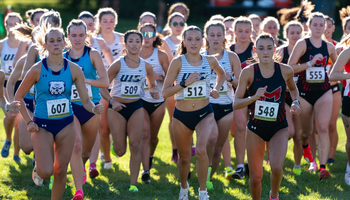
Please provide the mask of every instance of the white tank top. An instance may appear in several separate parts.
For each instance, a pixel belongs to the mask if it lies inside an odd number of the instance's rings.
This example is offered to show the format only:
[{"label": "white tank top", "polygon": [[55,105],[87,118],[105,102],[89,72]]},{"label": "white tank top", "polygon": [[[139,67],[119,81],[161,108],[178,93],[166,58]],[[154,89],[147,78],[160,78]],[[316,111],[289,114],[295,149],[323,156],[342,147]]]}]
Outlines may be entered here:
[{"label": "white tank top", "polygon": [[103,56],[102,51],[98,42],[96,38],[97,37],[92,37],[93,41],[93,45],[91,47],[97,50],[101,55],[102,56]]},{"label": "white tank top", "polygon": [[9,47],[8,42],[8,38],[7,38],[3,40],[3,45],[1,53],[1,68],[5,73],[5,78],[8,79],[12,72],[14,68],[13,63],[13,61],[18,49],[18,46],[17,48],[13,48]]},{"label": "white tank top", "polygon": [[[159,61],[158,52],[159,52],[158,48],[154,48],[153,54],[148,58],[144,60],[148,63],[153,67],[153,71],[159,75],[163,75],[164,77],[164,71],[162,66]],[[163,102],[164,100],[163,96],[161,94],[159,99],[153,99],[149,92],[149,88],[147,82],[148,81],[145,81],[144,88],[145,94],[143,98],[142,99],[148,102],[152,103],[156,103]],[[163,87],[163,82],[160,81],[156,81],[156,84],[159,92],[161,92]]]},{"label": "white tank top", "polygon": [[[233,101],[234,93],[233,89],[232,84],[228,82],[225,79],[225,81],[220,89],[219,94],[220,92],[220,97],[217,99],[215,99],[210,96],[210,103],[212,103],[224,105],[231,104]],[[218,61],[220,65],[227,73],[232,74],[232,68],[229,59],[229,55],[227,51],[228,50],[224,50],[222,59],[219,61]],[[212,89],[214,88],[216,84],[217,75],[212,69],[211,74],[210,85],[210,89]],[[207,51],[206,50],[205,55],[207,55]]]},{"label": "white tank top", "polygon": [[[107,45],[110,49],[112,53],[113,59],[114,62],[116,60],[123,55],[122,54],[124,48],[123,44],[120,40],[119,35],[118,33],[114,32],[115,39],[113,43],[109,45],[107,43]],[[103,59],[104,64],[106,68],[107,69],[109,65],[105,58],[103,54],[101,54]],[[101,34],[97,35],[97,38],[102,38]]]},{"label": "white tank top", "polygon": [[182,43],[176,44],[171,40],[169,36],[168,36],[166,37],[165,38],[166,42],[167,42],[174,57],[176,56],[174,55],[176,55],[178,51],[177,52],[179,45]]},{"label": "white tank top", "polygon": [[143,90],[144,83],[146,79],[145,78],[147,74],[145,67],[145,63],[143,59],[141,57],[140,59],[140,63],[138,67],[133,69],[133,68],[128,67],[125,62],[125,58],[126,57],[122,56],[118,59],[120,59],[121,65],[119,73],[117,74],[112,83],[111,95],[114,97],[117,97],[125,99],[139,99],[143,97],[144,95],[144,88]]},{"label": "white tank top", "polygon": [[199,66],[193,66],[188,63],[184,54],[182,56],[181,54],[182,65],[181,69],[179,73],[176,78],[176,85],[179,85],[182,80],[186,80],[190,75],[192,73],[196,72],[201,74],[201,79],[188,86],[184,88],[174,95],[176,101],[177,100],[198,100],[210,98],[209,97],[211,68],[208,62],[206,57],[201,55],[202,59],[202,64]]}]

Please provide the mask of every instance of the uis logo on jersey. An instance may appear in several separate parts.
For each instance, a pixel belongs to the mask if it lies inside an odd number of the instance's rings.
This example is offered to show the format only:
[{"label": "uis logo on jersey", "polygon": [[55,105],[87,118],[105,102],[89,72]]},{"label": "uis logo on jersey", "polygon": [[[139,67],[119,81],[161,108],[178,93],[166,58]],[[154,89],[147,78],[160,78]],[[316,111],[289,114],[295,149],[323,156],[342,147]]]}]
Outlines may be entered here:
[{"label": "uis logo on jersey", "polygon": [[267,99],[273,99],[274,101],[275,102],[279,100],[281,96],[282,88],[280,85],[278,88],[271,92],[271,93],[266,91],[264,94],[264,97],[260,97],[260,101],[261,100],[265,101],[267,97]]},{"label": "uis logo on jersey", "polygon": [[66,91],[65,86],[66,85],[64,81],[50,81],[49,84],[49,91],[52,96],[58,96],[60,95]]},{"label": "uis logo on jersey", "polygon": [[[325,67],[327,63],[328,59],[328,57],[326,56],[321,60],[317,60],[315,65],[313,66],[318,67]],[[315,57],[311,55],[310,55],[310,61]]]},{"label": "uis logo on jersey", "polygon": [[[208,75],[209,77],[210,73],[201,73],[200,72],[201,76],[200,80],[205,80],[207,77]],[[184,73],[183,78],[182,76],[182,80],[186,80],[191,74],[192,73]]]},{"label": "uis logo on jersey", "polygon": [[5,54],[4,57],[4,61],[13,60],[15,55],[16,54]]},{"label": "uis logo on jersey", "polygon": [[122,75],[120,81],[123,82],[140,82],[142,79],[142,75]]},{"label": "uis logo on jersey", "polygon": [[112,56],[117,56],[119,54],[120,50],[121,49],[113,49],[112,52]]}]

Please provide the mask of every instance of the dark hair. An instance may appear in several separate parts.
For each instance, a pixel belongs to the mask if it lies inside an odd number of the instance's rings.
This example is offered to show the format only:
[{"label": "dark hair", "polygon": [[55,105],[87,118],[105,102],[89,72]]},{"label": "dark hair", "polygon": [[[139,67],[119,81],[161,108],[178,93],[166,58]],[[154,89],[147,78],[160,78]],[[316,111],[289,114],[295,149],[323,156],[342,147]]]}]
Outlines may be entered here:
[{"label": "dark hair", "polygon": [[215,21],[213,20],[218,21],[223,21],[224,19],[224,17],[220,14],[215,14],[217,15],[213,15],[209,20],[210,21]]},{"label": "dark hair", "polygon": [[135,34],[139,36],[141,40],[141,44],[143,41],[143,37],[141,33],[139,31],[135,30],[130,30],[126,32],[125,31],[124,38],[124,43],[127,44],[127,40],[130,35]]},{"label": "dark hair", "polygon": [[152,13],[147,11],[148,12],[143,12],[140,16],[139,20],[139,24],[140,24],[143,17],[149,16],[153,18],[154,20],[155,25],[157,23],[157,19],[155,14]]},{"label": "dark hair", "polygon": [[181,43],[178,48],[178,55],[181,55],[186,53],[187,51],[186,47],[184,45],[184,40],[186,36],[187,31],[193,31],[191,30],[199,31],[201,33],[201,37],[203,33],[202,31],[199,27],[195,26],[192,25],[192,26],[187,27],[182,34],[182,39]]},{"label": "dark hair", "polygon": [[29,39],[31,40],[32,38],[32,33],[34,29],[34,28],[31,27],[25,24],[18,24],[12,29],[15,36],[15,38],[20,39],[18,40]]},{"label": "dark hair", "polygon": [[212,27],[220,27],[222,29],[224,38],[224,43],[223,41],[222,48],[225,49],[226,47],[226,45],[227,41],[225,37],[226,33],[226,29],[224,23],[220,21],[215,20],[213,21],[207,21],[204,28],[204,36],[206,41],[205,44],[205,48],[208,50],[210,48],[208,40],[207,40],[209,28]]},{"label": "dark hair", "polygon": [[[270,39],[272,42],[274,47],[276,47],[274,39],[271,34],[267,33],[263,33],[265,32],[262,33],[258,35],[254,44],[255,48],[256,47],[259,40],[262,39]],[[275,53],[272,58],[274,61],[275,62],[279,61],[281,57],[282,56]],[[255,59],[252,59],[252,63],[260,62],[259,61],[259,59],[257,54],[256,51],[253,57]]]},{"label": "dark hair", "polygon": [[[43,26],[45,22],[46,23],[49,18],[53,23],[55,27],[61,27],[62,21],[60,15],[60,13],[52,10],[51,11],[44,13],[40,19],[40,26]],[[45,25],[46,26],[47,24],[45,24]]]},{"label": "dark hair", "polygon": [[236,18],[235,18],[231,16],[226,16],[228,17],[224,18],[223,23],[228,22],[232,22],[230,21],[234,22]]},{"label": "dark hair", "polygon": [[180,2],[178,3],[172,4],[170,8],[169,7],[168,16],[169,16],[173,13],[174,13],[176,8],[181,7],[185,9],[188,17],[190,13],[190,10],[189,9],[186,5],[186,4]]},{"label": "dark hair", "polygon": [[305,31],[303,29],[303,28],[302,24],[300,22],[296,21],[292,21],[288,22],[284,27],[283,34],[283,36],[286,40],[287,38],[288,31],[290,26],[299,26],[301,28],[301,32]]},{"label": "dark hair", "polygon": [[177,17],[181,17],[184,21],[185,22],[186,21],[184,16],[180,13],[179,12],[175,12],[171,14],[168,18],[168,22],[167,22],[169,26],[169,22],[170,24],[174,18]]},{"label": "dark hair", "polygon": [[97,22],[96,27],[97,27],[95,31],[96,35],[100,34],[101,33],[101,29],[100,25],[103,15],[105,15],[110,14],[114,16],[115,20],[115,25],[119,24],[118,23],[118,16],[116,12],[111,8],[107,7],[108,8],[101,8],[99,9],[97,14],[96,15]]},{"label": "dark hair", "polygon": [[45,13],[49,11],[48,9],[38,8],[36,9],[31,9],[27,11],[26,12],[25,14],[28,19],[27,23],[28,22],[29,23],[33,22],[36,14]]},{"label": "dark hair", "polygon": [[300,9],[297,13],[295,19],[301,23],[304,23],[308,21],[311,13],[314,9],[315,8],[315,4],[314,6],[311,2],[308,2],[308,0],[304,0],[301,2]]},{"label": "dark hair", "polygon": [[325,20],[327,21],[331,21],[333,26],[334,24],[335,26],[335,21],[332,19],[334,18],[332,18],[327,15],[325,15]]},{"label": "dark hair", "polygon": [[155,40],[152,45],[155,48],[162,49],[163,44],[163,40],[161,39],[159,34],[156,32],[156,28],[154,24],[149,23],[145,23],[145,24],[141,26],[140,31],[144,28],[146,27],[150,27],[154,30],[152,31],[155,32],[156,36]]},{"label": "dark hair", "polygon": [[309,19],[308,18],[307,25],[309,25],[310,27],[312,20],[316,17],[323,18],[325,22],[325,16],[320,12],[313,12],[312,14],[311,12]]},{"label": "dark hair", "polygon": [[86,18],[90,18],[94,20],[95,22],[95,19],[93,15],[88,11],[83,11],[78,15],[78,19]]}]

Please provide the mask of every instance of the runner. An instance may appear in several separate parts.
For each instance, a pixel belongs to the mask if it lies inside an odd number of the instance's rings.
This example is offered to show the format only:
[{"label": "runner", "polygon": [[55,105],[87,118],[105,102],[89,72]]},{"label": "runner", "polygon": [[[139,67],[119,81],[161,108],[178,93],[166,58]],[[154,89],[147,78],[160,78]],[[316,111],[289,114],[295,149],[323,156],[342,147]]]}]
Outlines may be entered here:
[{"label": "runner", "polygon": [[234,44],[235,40],[234,42],[234,37],[233,24],[235,20],[235,18],[230,16],[226,16],[228,17],[224,18],[223,22],[225,26],[226,34],[225,33],[226,37],[227,45],[229,47]]},{"label": "runner", "polygon": [[[181,13],[184,17],[186,22],[189,16],[190,12],[190,11],[186,4],[180,2],[171,5],[168,11],[168,19],[170,15],[176,12],[177,12]],[[170,29],[169,24],[166,24],[162,32],[163,37],[164,36],[167,36],[171,34],[171,27]]]},{"label": "runner", "polygon": [[252,40],[255,41],[257,37],[261,32],[260,26],[261,24],[261,19],[258,15],[254,14],[249,15],[248,17],[252,22],[253,25]]},{"label": "runner", "polygon": [[274,17],[269,16],[269,17],[264,18],[264,19],[261,24],[261,29],[263,32],[271,34],[273,36],[275,43],[276,46],[278,47],[286,43],[282,40],[278,39],[278,36],[277,38],[280,29],[280,25],[277,19]]}]

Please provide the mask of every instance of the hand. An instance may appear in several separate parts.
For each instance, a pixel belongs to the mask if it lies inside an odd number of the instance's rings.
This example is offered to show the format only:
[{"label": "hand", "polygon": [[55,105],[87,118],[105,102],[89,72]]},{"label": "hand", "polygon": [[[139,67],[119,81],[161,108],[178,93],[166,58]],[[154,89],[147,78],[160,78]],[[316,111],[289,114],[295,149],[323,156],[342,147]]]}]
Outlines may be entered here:
[{"label": "hand", "polygon": [[317,61],[321,61],[323,59],[323,55],[322,54],[318,54],[314,56],[310,63],[313,67],[315,65]]},{"label": "hand", "polygon": [[231,78],[230,72],[229,74],[226,70],[225,72],[225,78],[227,82],[230,82]]},{"label": "hand", "polygon": [[93,111],[96,115],[101,115],[103,112],[103,106],[100,104],[98,104],[94,106]]},{"label": "hand", "polygon": [[158,75],[155,71],[154,73],[154,80],[157,81],[162,81],[160,82],[164,81],[163,76],[162,75]]},{"label": "hand", "polygon": [[153,99],[159,99],[160,98],[158,89],[154,88],[150,88],[149,92]]},{"label": "hand", "polygon": [[36,132],[40,131],[39,130],[39,129],[38,125],[34,122],[32,121],[28,123],[27,127],[27,131],[31,133]]},{"label": "hand", "polygon": [[125,108],[127,107],[123,104],[115,100],[113,100],[111,104],[112,104],[112,109],[116,111],[119,111],[123,109],[123,106]]},{"label": "hand", "polygon": [[209,93],[209,95],[215,99],[218,99],[220,96],[219,92],[215,89],[212,89]]},{"label": "hand", "polygon": [[192,73],[191,73],[189,77],[185,80],[185,86],[188,86],[197,81],[201,79],[201,74],[196,72]]},{"label": "hand", "polygon": [[7,105],[8,111],[15,115],[17,115],[19,113],[20,109],[20,102],[18,101],[14,101],[12,102]]},{"label": "hand", "polygon": [[293,114],[299,115],[301,113],[301,109],[298,103],[293,102],[290,109],[290,112]]},{"label": "hand", "polygon": [[254,96],[254,99],[258,100],[259,98],[260,100],[260,97],[264,96],[265,92],[266,92],[267,86],[263,87],[265,88],[259,88]]}]

